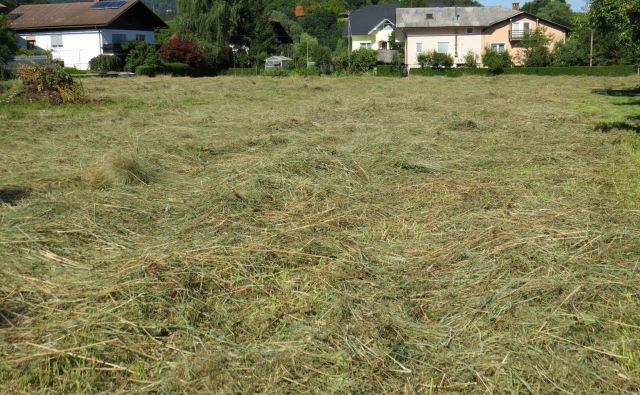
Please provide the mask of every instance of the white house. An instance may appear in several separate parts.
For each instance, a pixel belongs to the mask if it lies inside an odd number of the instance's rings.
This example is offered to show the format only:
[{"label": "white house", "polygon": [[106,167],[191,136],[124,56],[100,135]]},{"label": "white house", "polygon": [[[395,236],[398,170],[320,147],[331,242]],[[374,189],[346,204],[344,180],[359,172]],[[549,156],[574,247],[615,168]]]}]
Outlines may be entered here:
[{"label": "white house", "polygon": [[106,1],[46,4],[21,5],[10,13],[11,27],[19,36],[19,45],[25,48],[51,50],[53,58],[62,60],[67,67],[75,67],[81,70],[86,70],[91,59],[102,54],[116,55],[122,53],[122,44],[126,41],[137,40],[155,43],[154,29],[166,27],[164,22],[139,0],[122,0],[118,1]]}]

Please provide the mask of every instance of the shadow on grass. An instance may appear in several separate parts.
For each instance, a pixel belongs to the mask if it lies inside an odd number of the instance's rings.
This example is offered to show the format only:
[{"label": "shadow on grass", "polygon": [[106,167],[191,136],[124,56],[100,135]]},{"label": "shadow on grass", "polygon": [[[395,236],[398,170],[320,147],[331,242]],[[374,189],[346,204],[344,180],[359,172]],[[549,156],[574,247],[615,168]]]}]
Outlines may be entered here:
[{"label": "shadow on grass", "polygon": [[[626,119],[622,121],[608,122],[601,122],[596,125],[594,129],[601,132],[608,132],[612,130],[626,130],[633,131],[640,134],[640,115],[631,115],[626,117]],[[618,97],[636,97],[640,96],[640,86],[632,88],[612,89],[596,89],[592,90],[592,93],[602,95]],[[623,106],[640,106],[640,100],[634,100],[622,103],[613,103],[613,105]]]},{"label": "shadow on grass", "polygon": [[612,96],[625,97],[631,97],[640,96],[640,86],[632,88],[612,89],[596,89],[592,90],[592,93],[602,95]]}]

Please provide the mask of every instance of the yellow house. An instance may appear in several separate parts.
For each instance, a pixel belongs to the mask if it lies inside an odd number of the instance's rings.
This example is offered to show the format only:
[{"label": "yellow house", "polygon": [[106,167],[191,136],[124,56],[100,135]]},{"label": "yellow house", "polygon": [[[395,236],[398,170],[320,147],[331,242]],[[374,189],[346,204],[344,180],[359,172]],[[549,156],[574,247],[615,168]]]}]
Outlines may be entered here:
[{"label": "yellow house", "polygon": [[513,3],[513,9],[501,7],[441,7],[419,8],[396,8],[396,37],[405,43],[405,64],[410,68],[419,67],[417,57],[420,52],[434,51],[449,53],[453,57],[455,66],[463,65],[466,53],[472,52],[477,55],[479,61],[485,48],[489,47],[501,51],[509,51],[515,64],[521,64],[523,51],[521,41],[526,32],[541,28],[550,39],[550,47],[565,39],[569,28],[520,10],[519,3]]},{"label": "yellow house", "polygon": [[386,50],[390,49],[389,39],[391,34],[395,29],[396,13],[397,4],[392,4],[372,5],[366,6],[347,14],[347,24],[345,25],[344,36],[348,38],[351,42],[351,49],[356,50],[365,48],[376,50]]}]

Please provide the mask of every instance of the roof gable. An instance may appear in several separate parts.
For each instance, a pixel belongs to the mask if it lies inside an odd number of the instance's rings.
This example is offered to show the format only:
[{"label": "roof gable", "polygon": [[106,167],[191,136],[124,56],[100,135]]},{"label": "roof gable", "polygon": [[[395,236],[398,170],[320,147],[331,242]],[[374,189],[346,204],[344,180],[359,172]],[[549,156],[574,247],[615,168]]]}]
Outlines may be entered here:
[{"label": "roof gable", "polygon": [[554,22],[547,19],[541,18],[533,14],[529,13],[525,11],[521,11],[515,15],[495,21],[491,26],[498,24],[512,18],[529,17],[529,18],[538,20],[566,32],[572,30],[568,27]]},{"label": "roof gable", "polygon": [[122,5],[117,8],[91,8],[97,3],[89,2],[23,5],[13,10],[9,15],[15,17],[11,22],[11,28],[18,31],[25,30],[62,29],[90,27],[109,27],[114,24],[124,28],[147,30],[154,30],[155,28],[166,27],[165,23],[147,7],[141,2],[137,0],[122,0]]},{"label": "roof gable", "polygon": [[[395,25],[396,21],[396,9],[400,6],[397,4],[385,4],[381,5],[371,5],[355,10],[349,14],[349,19],[352,35],[367,35],[385,20],[389,21]],[[347,31],[348,27],[345,27],[345,36],[348,32]]]}]

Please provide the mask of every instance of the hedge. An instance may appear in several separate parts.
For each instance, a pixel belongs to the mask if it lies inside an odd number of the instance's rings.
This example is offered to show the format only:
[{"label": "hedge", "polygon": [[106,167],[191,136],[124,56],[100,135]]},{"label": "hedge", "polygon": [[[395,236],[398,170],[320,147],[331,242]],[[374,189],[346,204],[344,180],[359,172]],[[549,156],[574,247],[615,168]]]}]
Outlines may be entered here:
[{"label": "hedge", "polygon": [[[596,67],[582,66],[554,67],[515,67],[504,69],[504,74],[518,74],[547,76],[562,75],[603,76],[625,76],[637,73],[637,66],[629,65],[617,65],[615,66],[594,66]],[[456,68],[436,70],[430,69],[416,69],[410,69],[410,75],[423,76],[439,76],[456,77],[464,75],[490,75],[487,68]]]},{"label": "hedge", "polygon": [[169,63],[164,63],[162,67],[162,72],[167,74],[171,74],[173,76],[188,76],[193,75],[195,70],[187,64],[182,63],[178,62],[171,62]]},{"label": "hedge", "polygon": [[151,77],[156,75],[160,70],[155,66],[141,65],[136,67],[135,72],[136,75],[140,75],[149,76]]},{"label": "hedge", "polygon": [[504,74],[517,74],[540,75],[548,76],[559,75],[573,75],[596,76],[625,76],[637,73],[637,66],[629,65],[615,65],[613,66],[594,66],[596,67],[582,66],[554,67],[527,67],[509,68],[504,70]]},{"label": "hedge", "polygon": [[256,69],[255,67],[253,68],[230,68],[221,72],[222,75],[226,75],[233,76],[233,75],[240,76],[254,76],[263,74],[261,69]]},{"label": "hedge", "polygon": [[376,67],[376,74],[377,76],[386,77],[400,77],[402,74],[401,70],[393,70],[392,66],[390,65],[379,65],[377,66]]}]

